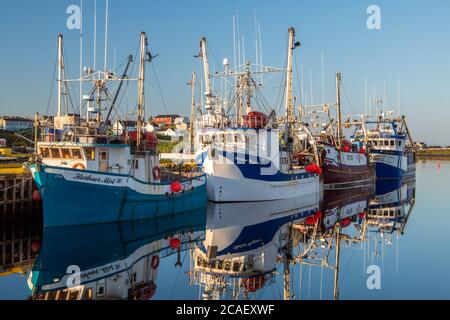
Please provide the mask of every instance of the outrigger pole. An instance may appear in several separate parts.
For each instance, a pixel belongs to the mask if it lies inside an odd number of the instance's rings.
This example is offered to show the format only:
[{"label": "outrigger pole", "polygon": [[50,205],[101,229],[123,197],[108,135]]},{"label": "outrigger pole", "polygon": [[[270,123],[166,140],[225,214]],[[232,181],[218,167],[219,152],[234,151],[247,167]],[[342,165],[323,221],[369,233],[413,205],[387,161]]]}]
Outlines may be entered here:
[{"label": "outrigger pole", "polygon": [[194,131],[195,111],[195,94],[196,78],[196,74],[197,73],[193,72],[191,82],[190,80],[191,92],[191,104],[190,123],[190,135],[191,153],[195,152],[194,151]]},{"label": "outrigger pole", "polygon": [[341,84],[341,73],[337,73],[336,76],[336,96],[337,100],[336,102],[338,118],[337,129],[337,138],[336,140],[338,149],[340,149],[342,144],[343,135],[342,128],[342,124],[341,103],[341,94],[340,90]]},{"label": "outrigger pole", "polygon": [[141,32],[140,39],[140,64],[139,73],[138,88],[137,123],[137,145],[139,145],[141,140],[142,134],[142,126],[144,110],[144,104],[145,98],[144,93],[145,71],[145,67],[146,55],[147,51],[148,39],[145,32]]},{"label": "outrigger pole", "polygon": [[63,35],[59,33],[58,38],[58,90],[57,111],[57,116],[60,117],[61,115],[61,107],[62,87],[62,81],[64,65],[63,64]]},{"label": "outrigger pole", "polygon": [[293,70],[293,51],[295,48],[294,44],[295,32],[294,28],[290,27],[288,31],[289,35],[288,46],[287,67],[286,74],[286,84],[285,101],[287,121],[289,127],[289,131],[288,135],[291,137],[292,132],[292,127],[295,120],[294,117],[294,113],[292,99],[292,88],[293,76],[292,78]]}]

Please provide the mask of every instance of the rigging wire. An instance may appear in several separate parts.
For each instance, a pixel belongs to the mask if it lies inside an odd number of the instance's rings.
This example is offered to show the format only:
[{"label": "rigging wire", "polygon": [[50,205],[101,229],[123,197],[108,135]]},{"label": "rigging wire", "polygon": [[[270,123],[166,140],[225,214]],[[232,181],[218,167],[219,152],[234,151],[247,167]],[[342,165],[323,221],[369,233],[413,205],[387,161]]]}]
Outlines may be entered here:
[{"label": "rigging wire", "polygon": [[160,85],[159,79],[157,74],[153,63],[151,63],[152,68],[155,79],[160,96],[162,102],[165,110],[166,114],[168,114],[168,110],[164,96]]},{"label": "rigging wire", "polygon": [[49,110],[52,99],[54,89],[54,85],[56,81],[56,74],[58,62],[58,55],[56,55],[55,60],[54,66],[53,77],[51,84],[50,92],[47,106],[46,110],[45,115],[48,115]]}]

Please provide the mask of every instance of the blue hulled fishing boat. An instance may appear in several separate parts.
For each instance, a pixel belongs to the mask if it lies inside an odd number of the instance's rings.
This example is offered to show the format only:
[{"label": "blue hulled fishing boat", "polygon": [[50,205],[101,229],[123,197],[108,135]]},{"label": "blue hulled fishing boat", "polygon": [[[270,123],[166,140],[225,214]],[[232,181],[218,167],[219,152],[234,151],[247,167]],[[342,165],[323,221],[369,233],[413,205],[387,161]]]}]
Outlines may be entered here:
[{"label": "blue hulled fishing boat", "polygon": [[[147,46],[148,41],[145,33],[140,33],[140,65],[138,79],[128,78],[127,72],[133,60],[130,55],[124,73],[120,76],[115,76],[112,72],[87,69],[78,81],[94,85],[84,97],[78,114],[64,113],[62,106],[68,95],[67,91],[69,80],[64,77],[63,36],[58,37],[59,74],[58,79],[58,114],[50,122],[36,117],[36,128],[40,130],[40,140],[36,143],[37,155],[30,168],[42,198],[44,211],[44,226],[77,225],[131,220],[157,217],[196,209],[206,206],[206,177],[199,170],[193,169],[169,172],[160,167],[157,149],[158,139],[154,133],[143,131],[145,63],[153,60]],[[134,80],[138,82],[137,119],[134,130],[114,130],[111,121],[123,82]],[[80,114],[83,108],[87,111],[84,120]],[[117,88],[113,100],[111,96],[112,88]]]},{"label": "blue hulled fishing boat", "polygon": [[366,145],[371,157],[371,161],[375,164],[377,179],[401,179],[415,176],[416,157],[415,152],[415,146],[404,117],[398,118],[383,114],[374,118],[367,117],[364,121],[366,126],[365,133],[360,132],[365,138]]}]

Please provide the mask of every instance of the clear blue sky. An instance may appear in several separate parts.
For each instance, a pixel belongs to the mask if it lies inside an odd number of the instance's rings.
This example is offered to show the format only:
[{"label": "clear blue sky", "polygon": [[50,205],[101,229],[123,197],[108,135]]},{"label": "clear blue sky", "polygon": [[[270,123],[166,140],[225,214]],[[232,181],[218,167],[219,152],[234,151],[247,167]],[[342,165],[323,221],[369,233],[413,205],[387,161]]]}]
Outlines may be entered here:
[{"label": "clear blue sky", "polygon": [[[149,34],[151,51],[162,54],[154,63],[169,113],[189,114],[190,89],[186,84],[194,70],[198,70],[199,62],[192,56],[198,53],[200,36],[206,36],[213,51],[212,64],[226,57],[233,58],[232,17],[239,9],[241,33],[246,38],[246,55],[254,61],[255,13],[261,24],[264,63],[274,66],[284,66],[287,27],[293,25],[303,46],[298,53],[298,59],[303,63],[305,71],[305,87],[310,89],[309,72],[313,73],[314,100],[321,103],[321,52],[325,56],[326,100],[334,99],[333,78],[336,71],[343,73],[343,82],[351,104],[344,98],[346,111],[364,112],[364,78],[368,77],[371,91],[376,90],[382,99],[383,85],[387,81],[388,102],[395,108],[397,79],[401,81],[401,112],[407,114],[415,139],[437,144],[450,145],[450,127],[447,122],[450,117],[450,84],[448,78],[450,71],[450,0],[376,0],[372,1],[358,0],[325,1],[287,0],[272,1],[244,0],[219,1],[209,0],[181,0],[163,1],[141,0],[110,0],[109,57],[112,66],[113,49],[116,49],[117,65],[122,64],[127,55],[135,51],[140,30]],[[6,0],[1,3],[0,18],[0,114],[32,115],[36,111],[46,113],[56,54],[56,37],[59,32],[64,33],[70,74],[78,76],[79,32],[66,29],[66,8],[72,4],[79,4],[79,0]],[[93,0],[84,0],[85,52],[85,64],[92,64],[92,24]],[[165,112],[152,71],[148,69],[147,113],[153,115]],[[366,8],[374,3],[381,7],[382,30],[369,31],[366,27]],[[98,18],[98,62],[103,61],[103,30],[104,0],[98,0],[99,11]],[[49,111],[56,110],[54,96]]]}]

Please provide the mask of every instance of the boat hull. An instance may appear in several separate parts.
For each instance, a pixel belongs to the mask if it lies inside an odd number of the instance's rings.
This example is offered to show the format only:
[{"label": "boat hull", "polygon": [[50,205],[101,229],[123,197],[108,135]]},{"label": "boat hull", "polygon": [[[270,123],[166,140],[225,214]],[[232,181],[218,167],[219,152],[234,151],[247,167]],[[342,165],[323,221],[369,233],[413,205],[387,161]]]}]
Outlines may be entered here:
[{"label": "boat hull", "polygon": [[207,191],[209,200],[218,203],[241,202],[255,202],[280,200],[305,196],[313,194],[318,194],[319,190],[319,177],[314,177],[288,181],[265,181],[249,179],[231,179],[226,177],[214,176],[208,176]]},{"label": "boat hull", "polygon": [[413,153],[405,154],[393,154],[378,152],[372,153],[373,157],[373,162],[375,165],[376,171],[376,175],[377,179],[400,179],[407,178],[415,176],[415,161]]},{"label": "boat hull", "polygon": [[170,185],[147,184],[135,181],[131,178],[115,174],[96,173],[70,169],[50,167],[42,165],[38,169],[35,164],[31,169],[42,198],[44,215],[44,227],[91,224],[134,220],[160,217],[198,209],[207,205],[205,177],[182,182],[185,192],[174,194],[170,192]]},{"label": "boat hull", "polygon": [[375,172],[374,165],[370,162],[366,153],[354,152],[346,152],[340,151],[333,146],[325,145],[322,152],[325,153],[323,164],[324,188],[326,190],[344,189],[361,187],[374,184],[375,176]]},{"label": "boat hull", "polygon": [[324,178],[324,190],[342,189],[353,188],[357,188],[368,185],[373,185],[375,178],[375,170],[373,164],[366,164],[368,165],[356,166],[341,165],[335,166],[324,166],[323,170]]},{"label": "boat hull", "polygon": [[304,170],[299,170],[290,174],[284,173],[272,166],[269,160],[263,165],[261,164],[240,163],[235,159],[244,158],[244,155],[233,155],[217,152],[215,158],[211,159],[208,152],[204,152],[201,156],[201,161],[204,171],[207,175],[207,188],[208,200],[217,203],[244,202],[255,202],[280,200],[306,196],[313,194],[318,194],[320,189],[320,180],[318,175],[313,173],[309,173]]}]

